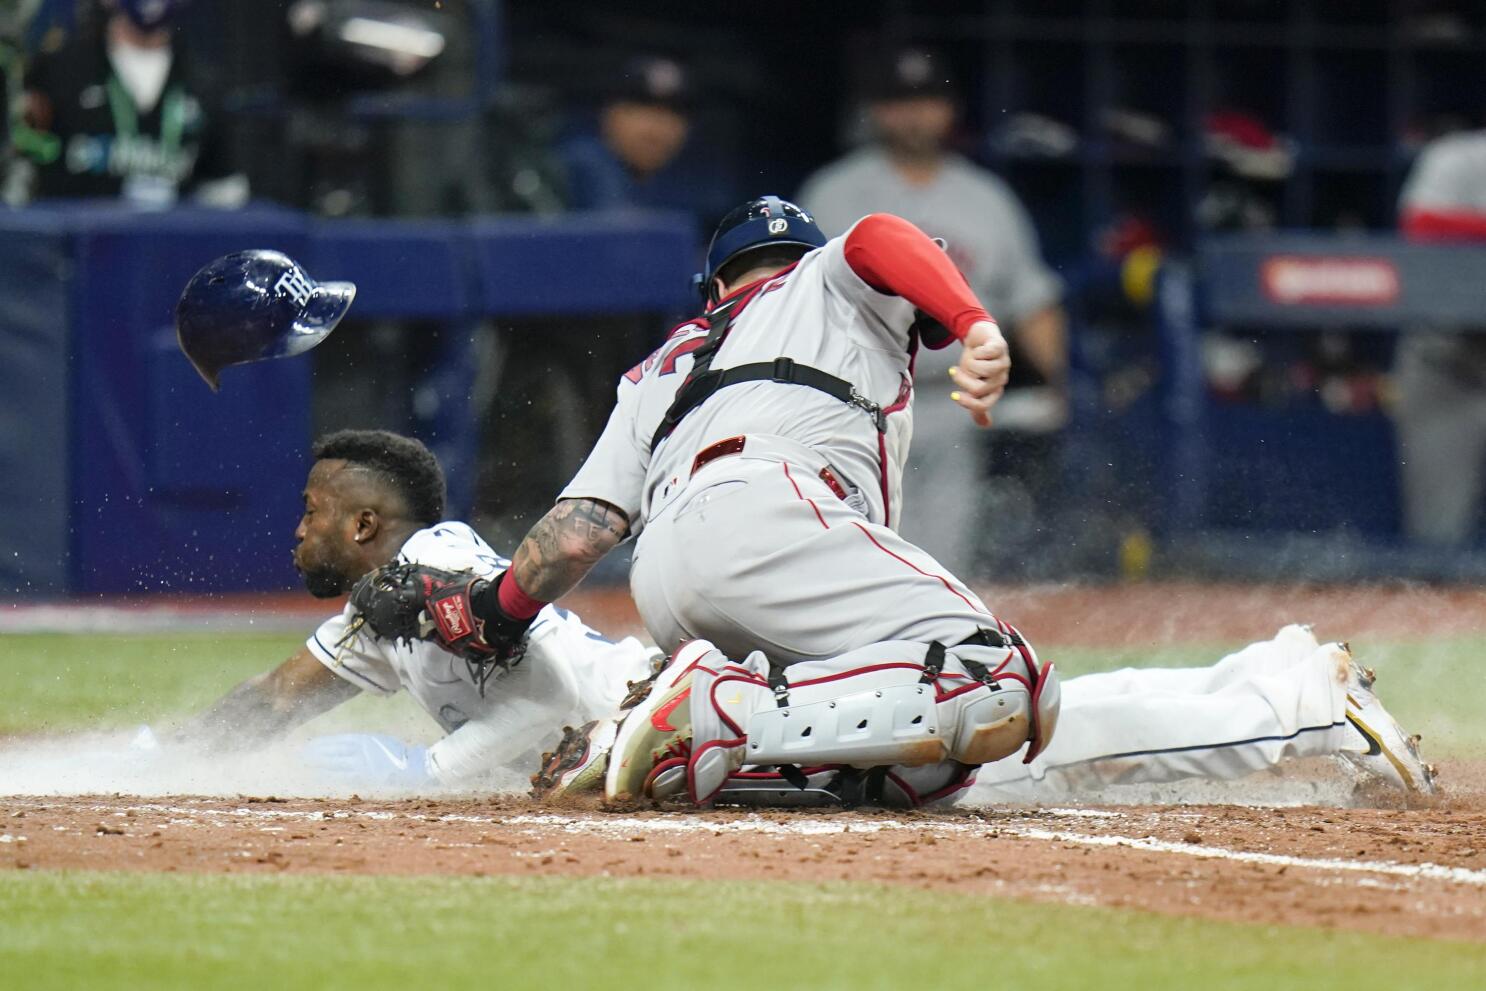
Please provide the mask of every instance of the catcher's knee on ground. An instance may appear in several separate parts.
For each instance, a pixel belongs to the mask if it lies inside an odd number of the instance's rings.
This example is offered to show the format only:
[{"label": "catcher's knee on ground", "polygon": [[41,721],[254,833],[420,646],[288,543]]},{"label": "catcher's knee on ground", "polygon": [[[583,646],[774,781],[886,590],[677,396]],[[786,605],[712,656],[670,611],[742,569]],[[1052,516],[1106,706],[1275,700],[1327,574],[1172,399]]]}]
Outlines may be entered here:
[{"label": "catcher's knee on ground", "polygon": [[1043,667],[1019,636],[985,631],[979,641],[951,647],[896,641],[871,645],[831,659],[773,668],[760,651],[732,662],[704,640],[684,645],[620,729],[605,784],[610,797],[669,797],[686,792],[695,803],[708,802],[743,765],[809,768],[836,765],[865,769],[891,766],[914,767],[954,763],[973,767],[1009,756],[1030,741],[1028,760],[1050,740],[1058,713],[1058,683],[1050,664]]}]

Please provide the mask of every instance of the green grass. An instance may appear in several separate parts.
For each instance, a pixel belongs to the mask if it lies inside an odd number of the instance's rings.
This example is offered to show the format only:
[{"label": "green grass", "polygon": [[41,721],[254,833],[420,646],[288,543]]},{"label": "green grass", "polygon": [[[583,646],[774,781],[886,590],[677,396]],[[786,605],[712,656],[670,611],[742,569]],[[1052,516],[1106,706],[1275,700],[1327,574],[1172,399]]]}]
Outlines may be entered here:
[{"label": "green grass", "polygon": [[[154,725],[203,709],[244,679],[275,667],[304,644],[301,636],[185,633],[177,635],[0,635],[0,735]],[[417,738],[435,731],[433,723],[402,694],[390,699],[364,695],[310,725],[318,733],[354,726]]]},{"label": "green grass", "polygon": [[646,989],[823,988],[1041,988],[1256,989],[1468,988],[1486,980],[1486,946],[1279,927],[1228,924],[1104,909],[1028,904],[869,885],[706,882],[639,879],[196,876],[15,872],[0,876],[0,973],[13,988],[270,988],[274,991],[341,988],[642,988]]},{"label": "green grass", "polygon": [[[171,636],[145,635],[92,636],[0,635],[0,733],[54,732],[80,728],[119,727],[161,722],[204,707],[241,680],[278,664],[303,643],[297,636],[185,634]],[[1429,756],[1459,756],[1486,752],[1486,676],[1486,644],[1474,637],[1407,643],[1356,643],[1360,658],[1380,672],[1379,689],[1388,706],[1406,727],[1425,734]],[[1124,666],[1210,664],[1239,644],[1203,644],[1152,650],[1059,648],[1049,651],[1065,677]],[[402,696],[392,699],[363,697],[311,725],[317,733],[355,725],[415,737],[428,735],[433,725]]]},{"label": "green grass", "polygon": [[[1172,918],[1131,911],[1017,903],[863,884],[709,883],[631,879],[149,875],[6,871],[0,875],[0,988],[357,988],[717,988],[1008,988],[1273,989],[1486,987],[1486,946]],[[0,636],[0,733],[18,733],[163,722],[207,705],[239,680],[277,664],[300,645],[296,637],[187,634],[176,636]],[[1430,752],[1481,753],[1486,744],[1479,641],[1458,640],[1413,644],[1359,644],[1399,718],[1430,736]],[[1209,663],[1233,645],[1207,645],[1155,651],[1058,649],[1055,658],[1069,675],[1129,665]],[[360,698],[328,718],[328,727],[358,725],[415,735],[432,724],[402,699]]]}]

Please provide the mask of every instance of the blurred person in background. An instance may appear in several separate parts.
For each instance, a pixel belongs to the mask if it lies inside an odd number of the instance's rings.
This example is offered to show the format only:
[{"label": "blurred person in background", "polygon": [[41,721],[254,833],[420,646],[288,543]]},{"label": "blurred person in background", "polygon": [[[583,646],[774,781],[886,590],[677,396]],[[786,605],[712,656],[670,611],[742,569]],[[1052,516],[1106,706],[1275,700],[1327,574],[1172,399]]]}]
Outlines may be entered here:
[{"label": "blurred person in background", "polygon": [[[1395,377],[1398,393],[1396,410],[1405,534],[1411,539],[1439,546],[1462,546],[1478,537],[1486,469],[1486,333],[1448,328],[1420,328],[1402,336],[1396,351]],[[1413,241],[1486,246],[1486,130],[1446,135],[1426,144],[1406,180],[1400,197],[1400,224],[1404,236]]]},{"label": "blurred person in background", "polygon": [[247,181],[226,162],[213,130],[205,89],[188,56],[173,35],[172,18],[186,0],[103,0],[94,17],[83,18],[79,31],[57,49],[34,57],[24,72],[19,119],[13,127],[12,142],[18,151],[7,184],[7,198],[13,201],[63,197],[118,197],[143,206],[170,206],[184,191],[210,206],[237,207],[247,200]]},{"label": "blurred person in background", "polygon": [[0,179],[6,174],[13,151],[10,134],[11,97],[12,87],[18,84],[21,50],[18,44],[24,23],[29,17],[30,11],[22,8],[18,3],[9,5],[0,1]]},{"label": "blurred person in background", "polygon": [[684,153],[690,139],[696,94],[689,70],[671,58],[645,56],[631,59],[612,77],[603,92],[594,128],[581,130],[560,147],[567,174],[569,207],[581,210],[629,208],[684,209],[706,220],[722,211],[717,195],[688,168]]},{"label": "blurred person in background", "polygon": [[[873,141],[811,175],[797,197],[827,234],[839,234],[864,215],[877,211],[894,212],[947,243],[947,251],[1005,332],[1013,355],[1012,379],[988,442],[947,397],[955,349],[919,352],[915,365],[916,388],[914,443],[904,476],[903,536],[929,551],[954,574],[981,576],[1004,563],[979,556],[986,501],[985,460],[989,443],[992,471],[1006,482],[1007,501],[1021,501],[1027,513],[1037,514],[1055,495],[1059,433],[1066,422],[1067,342],[1061,283],[1042,261],[1034,227],[1018,199],[1000,178],[948,149],[958,112],[954,83],[942,55],[910,47],[895,53],[881,70],[871,74],[864,92]],[[1007,532],[1007,516],[998,511],[999,526],[989,528],[998,548],[1014,559],[1016,536]]]}]

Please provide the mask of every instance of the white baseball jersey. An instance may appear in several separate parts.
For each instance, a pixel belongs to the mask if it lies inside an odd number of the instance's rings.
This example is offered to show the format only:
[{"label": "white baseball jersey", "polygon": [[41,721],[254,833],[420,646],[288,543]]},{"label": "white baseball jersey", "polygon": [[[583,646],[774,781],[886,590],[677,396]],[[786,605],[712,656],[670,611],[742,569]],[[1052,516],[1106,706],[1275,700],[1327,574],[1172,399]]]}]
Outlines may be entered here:
[{"label": "white baseball jersey", "polygon": [[601,439],[560,498],[591,498],[608,502],[628,514],[635,534],[684,488],[696,454],[716,442],[740,435],[769,435],[790,439],[817,451],[844,484],[861,496],[853,501],[873,523],[895,524],[899,511],[902,466],[911,434],[909,355],[912,305],[900,297],[879,292],[865,283],[845,261],[844,235],[805,255],[795,267],[749,289],[732,316],[731,329],[710,367],[720,369],[785,357],[844,379],[888,412],[886,433],[880,433],[868,412],[803,385],[765,381],[734,385],[721,390],[683,419],[673,434],[651,452],[651,440],[709,332],[704,320],[678,326],[660,348],[620,379],[616,406]]},{"label": "white baseball jersey", "polygon": [[[613,714],[626,690],[626,682],[646,677],[652,650],[633,638],[612,643],[568,611],[549,605],[542,610],[531,627],[526,655],[511,671],[492,673],[482,697],[464,659],[430,642],[399,643],[379,638],[364,628],[340,643],[356,614],[349,604],[343,612],[325,621],[306,642],[311,653],[340,677],[359,688],[386,696],[405,689],[448,735],[431,749],[442,783],[468,779],[555,743],[560,727]],[[396,560],[494,578],[510,565],[465,523],[449,521],[414,533],[402,546]]]}]

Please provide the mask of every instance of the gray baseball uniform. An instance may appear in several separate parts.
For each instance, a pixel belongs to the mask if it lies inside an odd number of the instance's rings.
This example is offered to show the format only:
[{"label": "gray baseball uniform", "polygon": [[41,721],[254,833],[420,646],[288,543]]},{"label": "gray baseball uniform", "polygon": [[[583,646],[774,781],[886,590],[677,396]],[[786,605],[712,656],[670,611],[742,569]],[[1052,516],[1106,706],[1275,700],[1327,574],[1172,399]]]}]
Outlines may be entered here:
[{"label": "gray baseball uniform", "polygon": [[[1400,452],[1405,532],[1412,538],[1438,544],[1460,544],[1477,532],[1486,480],[1486,332],[1452,333],[1453,328],[1417,328],[1399,340],[1395,371],[1399,394],[1396,415]],[[1409,211],[1426,210],[1479,216],[1486,228],[1486,131],[1445,136],[1425,147],[1402,189],[1400,205],[1407,227]]]},{"label": "gray baseball uniform", "polygon": [[869,287],[849,265],[840,236],[779,275],[742,291],[732,311],[731,331],[712,361],[715,369],[785,357],[845,378],[886,412],[883,432],[863,409],[801,385],[766,381],[723,388],[693,412],[652,452],[652,438],[707,332],[703,323],[681,325],[658,351],[620,380],[615,410],[592,454],[560,498],[597,498],[625,510],[639,534],[631,577],[636,606],[657,644],[670,651],[683,639],[704,638],[735,658],[758,647],[779,663],[832,657],[855,647],[890,640],[959,642],[992,621],[984,604],[943,566],[888,527],[897,518],[902,465],[911,431],[911,388],[908,373],[912,304]]},{"label": "gray baseball uniform", "polygon": [[[948,251],[992,316],[1010,325],[1057,302],[1062,284],[1041,260],[1036,233],[1024,209],[1004,181],[957,155],[948,155],[936,179],[924,186],[907,182],[878,147],[865,147],[816,172],[801,189],[800,201],[828,234],[843,232],[860,217],[875,211],[894,212],[948,243]],[[954,349],[919,353],[914,373],[921,394],[915,408],[920,430],[905,470],[905,502],[913,507],[900,529],[908,539],[926,548],[957,574],[970,574],[980,502],[978,498],[986,438],[948,397],[951,385],[946,373],[958,354]]]}]

